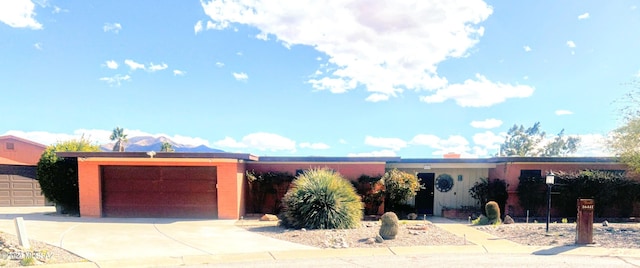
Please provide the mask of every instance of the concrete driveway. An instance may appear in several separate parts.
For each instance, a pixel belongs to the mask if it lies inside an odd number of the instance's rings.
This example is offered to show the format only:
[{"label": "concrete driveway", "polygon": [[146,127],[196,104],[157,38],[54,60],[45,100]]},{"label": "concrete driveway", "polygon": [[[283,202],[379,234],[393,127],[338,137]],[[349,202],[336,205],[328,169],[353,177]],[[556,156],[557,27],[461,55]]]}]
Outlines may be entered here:
[{"label": "concrete driveway", "polygon": [[23,216],[29,239],[39,240],[65,249],[96,263],[131,260],[184,258],[186,256],[208,256],[253,253],[275,251],[307,250],[316,248],[279,240],[256,234],[235,226],[235,220],[208,220],[137,218],[90,218],[68,217],[56,215],[54,207],[26,207],[16,208],[6,207],[0,209],[0,231],[12,234],[16,234],[13,218]]}]

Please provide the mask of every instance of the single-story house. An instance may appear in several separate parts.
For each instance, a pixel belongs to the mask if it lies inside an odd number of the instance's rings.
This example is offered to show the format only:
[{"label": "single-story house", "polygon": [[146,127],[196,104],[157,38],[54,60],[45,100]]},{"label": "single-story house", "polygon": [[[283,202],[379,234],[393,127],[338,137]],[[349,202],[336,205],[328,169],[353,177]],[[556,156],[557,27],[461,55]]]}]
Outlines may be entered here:
[{"label": "single-story house", "polygon": [[41,192],[39,183],[36,179],[36,165],[47,146],[10,135],[5,136],[0,136],[0,207],[19,206],[40,206],[45,205],[45,199]]},{"label": "single-story house", "polygon": [[80,209],[81,217],[195,217],[229,219],[237,219],[246,213],[248,195],[245,171],[297,173],[308,168],[325,167],[335,170],[348,179],[355,180],[362,175],[377,176],[392,168],[414,173],[421,179],[425,186],[411,202],[421,214],[441,215],[442,208],[451,207],[474,206],[477,202],[469,196],[468,190],[481,179],[485,178],[506,180],[508,187],[507,213],[518,216],[523,213],[518,203],[516,192],[519,177],[523,174],[531,175],[535,172],[541,176],[550,171],[572,171],[589,169],[606,170],[623,170],[627,168],[612,158],[584,157],[553,157],[537,158],[503,157],[479,159],[445,158],[405,159],[398,157],[260,157],[249,154],[221,153],[174,153],[160,152],[153,154],[138,152],[59,152],[60,157],[74,157],[78,158]]}]

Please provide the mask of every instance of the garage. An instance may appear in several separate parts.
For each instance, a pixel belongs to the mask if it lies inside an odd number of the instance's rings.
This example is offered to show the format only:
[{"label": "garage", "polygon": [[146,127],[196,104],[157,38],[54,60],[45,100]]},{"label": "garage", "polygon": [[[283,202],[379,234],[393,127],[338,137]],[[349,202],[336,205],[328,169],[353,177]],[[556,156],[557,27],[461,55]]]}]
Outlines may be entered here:
[{"label": "garage", "polygon": [[107,217],[158,217],[181,218],[218,218],[217,191],[217,172],[216,167],[208,166],[101,166],[102,216]]},{"label": "garage", "polygon": [[0,207],[42,206],[45,206],[45,199],[41,192],[39,183],[36,179],[36,166],[24,166],[0,165]]}]

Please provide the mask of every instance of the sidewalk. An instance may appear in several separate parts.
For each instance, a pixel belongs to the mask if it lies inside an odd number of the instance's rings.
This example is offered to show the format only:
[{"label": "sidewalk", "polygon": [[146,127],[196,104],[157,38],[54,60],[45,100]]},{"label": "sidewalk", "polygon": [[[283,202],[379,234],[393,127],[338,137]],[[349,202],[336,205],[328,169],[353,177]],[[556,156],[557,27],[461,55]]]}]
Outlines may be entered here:
[{"label": "sidewalk", "polygon": [[435,225],[460,237],[465,238],[466,244],[451,246],[426,246],[334,249],[321,249],[266,237],[235,226],[235,221],[222,220],[148,219],[82,218],[45,215],[51,212],[51,207],[43,208],[0,208],[0,231],[16,234],[12,219],[16,217],[24,217],[28,233],[30,238],[61,247],[86,258],[92,262],[49,265],[45,267],[133,267],[176,266],[241,262],[253,262],[310,258],[337,258],[353,256],[404,256],[434,254],[509,254],[532,255],[582,255],[631,258],[640,264],[640,249],[610,249],[591,246],[560,246],[556,247],[524,246],[477,230],[465,222],[459,222],[437,217],[427,218]]}]

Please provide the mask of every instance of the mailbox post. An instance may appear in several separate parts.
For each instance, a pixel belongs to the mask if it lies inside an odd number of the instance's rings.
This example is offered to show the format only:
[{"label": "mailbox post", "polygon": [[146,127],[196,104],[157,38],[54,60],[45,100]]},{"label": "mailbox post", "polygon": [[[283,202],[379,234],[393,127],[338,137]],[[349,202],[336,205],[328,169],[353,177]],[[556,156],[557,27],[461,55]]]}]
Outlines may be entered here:
[{"label": "mailbox post", "polygon": [[595,203],[593,199],[578,199],[577,204],[576,240],[576,244],[593,244],[593,219],[594,209]]}]

